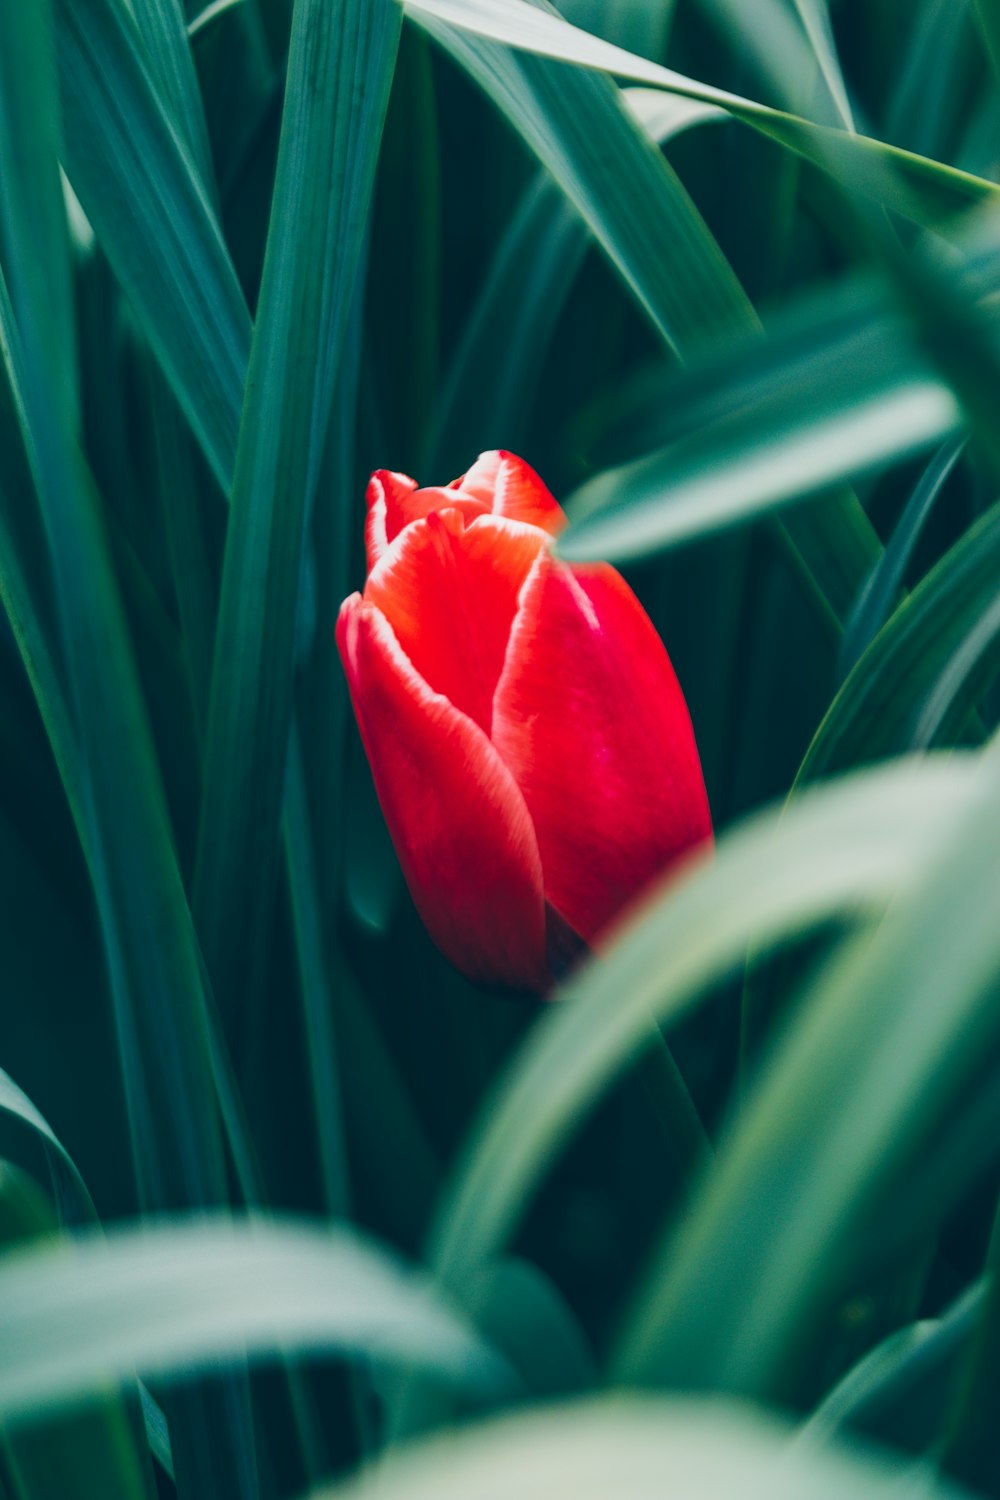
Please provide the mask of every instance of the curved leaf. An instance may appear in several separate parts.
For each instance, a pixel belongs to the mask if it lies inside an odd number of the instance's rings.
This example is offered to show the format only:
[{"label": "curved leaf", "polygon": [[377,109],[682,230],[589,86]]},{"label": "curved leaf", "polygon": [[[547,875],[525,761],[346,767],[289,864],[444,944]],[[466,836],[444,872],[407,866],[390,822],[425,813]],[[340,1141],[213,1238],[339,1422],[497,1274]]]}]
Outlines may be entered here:
[{"label": "curved leaf", "polygon": [[778,943],[836,914],[878,906],[922,869],[945,830],[966,805],[972,770],[954,760],[897,765],[816,790],[784,811],[763,814],[721,839],[714,859],[699,863],[648,903],[641,917],[622,931],[617,942],[566,988],[564,1002],[547,1014],[506,1073],[472,1133],[437,1212],[432,1239],[432,1261],[449,1285],[459,1285],[510,1236],[547,1166],[605,1086],[634,1059],[635,1051],[649,1035],[651,1018],[661,1023],[676,1017],[743,960],[748,944]]},{"label": "curved leaf", "polygon": [[347,1234],[291,1223],[281,1224],[202,1220],[115,1231],[105,1239],[84,1239],[0,1258],[0,1335],[5,1353],[0,1379],[0,1419],[11,1423],[78,1400],[109,1379],[124,1380],[133,1372],[175,1378],[247,1353],[259,1356],[290,1351],[353,1352],[410,1363],[486,1388],[506,1380],[503,1366],[413,1277],[381,1251]]},{"label": "curved leaf", "polygon": [[981,688],[980,665],[990,665],[989,653],[1000,631],[1000,503],[980,519],[940,561],[895,612],[847,678],[815,736],[796,780],[798,784],[865,761],[946,742],[961,728]]}]

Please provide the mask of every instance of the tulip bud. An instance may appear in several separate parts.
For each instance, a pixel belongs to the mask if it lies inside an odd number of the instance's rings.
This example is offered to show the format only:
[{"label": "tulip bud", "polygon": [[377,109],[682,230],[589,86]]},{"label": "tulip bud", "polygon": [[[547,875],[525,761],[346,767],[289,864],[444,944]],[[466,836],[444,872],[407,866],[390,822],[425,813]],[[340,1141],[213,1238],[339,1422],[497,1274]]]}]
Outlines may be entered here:
[{"label": "tulip bud", "polygon": [[665,648],[631,589],[610,565],[568,565],[552,557],[551,541],[565,523],[564,513],[533,470],[510,453],[483,454],[465,476],[446,486],[420,489],[406,476],[379,470],[369,481],[366,537],[369,572],[363,595],[354,593],[341,607],[336,636],[380,802],[411,894],[431,937],[457,968],[477,983],[545,994],[575,955],[596,941],[629,902],[684,853],[711,837],[711,818],[689,714]]}]

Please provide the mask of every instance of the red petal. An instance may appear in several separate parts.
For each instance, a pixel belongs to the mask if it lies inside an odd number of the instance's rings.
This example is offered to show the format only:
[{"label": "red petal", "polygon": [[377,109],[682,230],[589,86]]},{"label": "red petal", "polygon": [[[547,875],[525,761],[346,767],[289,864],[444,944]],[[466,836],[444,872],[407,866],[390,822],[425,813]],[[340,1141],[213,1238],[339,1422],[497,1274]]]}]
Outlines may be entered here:
[{"label": "red petal", "polygon": [[481,729],[425,684],[403,652],[382,613],[355,593],[341,607],[336,636],[379,798],[413,899],[432,938],[452,962],[472,980],[522,990],[543,992],[550,982],[545,962],[545,907],[537,842],[524,801],[511,775]]},{"label": "red petal", "polygon": [[446,506],[472,517],[489,512],[489,505],[468,496],[459,495],[445,487],[417,488],[416,482],[407,476],[380,469],[371,475],[367,490],[368,515],[366,525],[366,548],[369,571],[373,568],[391,544],[406,526]]},{"label": "red petal", "polygon": [[416,481],[405,475],[386,470],[378,470],[371,475],[366,491],[367,511],[365,538],[368,568],[372,569],[400,528],[400,519],[407,497],[417,490]]},{"label": "red petal", "polygon": [[424,521],[407,527],[373,570],[365,587],[365,600],[378,606],[388,620],[402,649],[426,683],[490,734],[493,697],[504,661],[520,589],[547,537],[538,529],[484,514],[469,523],[457,510],[450,508],[428,515]]},{"label": "red petal", "polygon": [[492,739],[521,788],[537,834],[548,900],[589,943],[631,898],[681,854],[711,836],[711,823],[701,769],[687,708],[664,647],[634,594],[616,571],[605,565],[569,569],[543,554],[524,590],[505,668],[495,695]]},{"label": "red petal", "polygon": [[463,494],[472,496],[488,505],[494,514],[535,525],[555,536],[566,525],[566,518],[558,503],[533,469],[521,459],[505,450],[483,453],[468,472],[451,486]]}]

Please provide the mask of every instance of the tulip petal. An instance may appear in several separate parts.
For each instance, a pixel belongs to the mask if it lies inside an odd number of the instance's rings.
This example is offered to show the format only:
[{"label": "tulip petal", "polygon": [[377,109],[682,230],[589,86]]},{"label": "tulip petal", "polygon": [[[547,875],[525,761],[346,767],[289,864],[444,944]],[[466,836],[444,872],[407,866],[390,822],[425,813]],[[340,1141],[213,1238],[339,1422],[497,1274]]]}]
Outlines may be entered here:
[{"label": "tulip petal", "polygon": [[403,530],[410,524],[446,507],[472,518],[490,512],[489,504],[471,496],[461,495],[447,487],[427,487],[418,489],[414,480],[402,474],[381,470],[372,474],[367,489],[368,512],[365,533],[368,568],[372,569]]},{"label": "tulip petal", "polygon": [[366,493],[367,511],[365,531],[367,561],[369,571],[386,550],[391,540],[401,528],[400,518],[407,497],[417,490],[416,481],[406,475],[386,470],[379,470],[370,475]]},{"label": "tulip petal", "polygon": [[524,800],[507,768],[481,729],[425,683],[406,656],[381,611],[355,594],[345,601],[338,620],[337,639],[378,796],[413,900],[433,940],[451,961],[472,980],[537,993],[547,989],[545,906],[538,846]]},{"label": "tulip petal", "polygon": [[406,527],[377,563],[364,589],[365,600],[378,606],[387,619],[404,653],[427,684],[490,734],[493,698],[503,664],[522,586],[538,554],[548,543],[548,536],[538,528],[483,514],[469,522],[454,508],[430,513],[422,522]]},{"label": "tulip petal", "polygon": [[699,759],[687,708],[664,646],[631,589],[615,570],[605,565],[569,568],[544,554],[526,584],[495,699],[491,738],[522,790],[539,842],[547,899],[588,943],[594,940],[627,902],[676,858],[711,835],[711,823]]},{"label": "tulip petal", "polygon": [[493,514],[540,527],[554,536],[566,526],[565,514],[542,480],[526,462],[507,451],[498,450],[482,454],[462,478],[453,482],[451,488],[480,500],[489,506]]}]

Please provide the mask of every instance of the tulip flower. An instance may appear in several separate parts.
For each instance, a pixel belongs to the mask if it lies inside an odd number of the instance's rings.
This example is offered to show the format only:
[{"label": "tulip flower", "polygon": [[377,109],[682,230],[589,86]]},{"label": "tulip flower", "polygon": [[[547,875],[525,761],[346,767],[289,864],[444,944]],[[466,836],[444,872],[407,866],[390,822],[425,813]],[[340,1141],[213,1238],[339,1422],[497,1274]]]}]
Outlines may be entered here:
[{"label": "tulip flower", "polygon": [[569,566],[552,555],[551,542],[566,520],[559,505],[529,465],[507,452],[483,454],[463,477],[443,487],[420,488],[405,475],[378,470],[368,483],[366,539],[369,571],[363,594],[354,593],[341,607],[336,636],[379,799],[413,900],[431,936],[448,958],[474,982],[545,994],[573,957],[599,939],[626,905],[680,857],[711,837],[710,813],[688,710],[662,641],[627,583],[607,564]]}]

